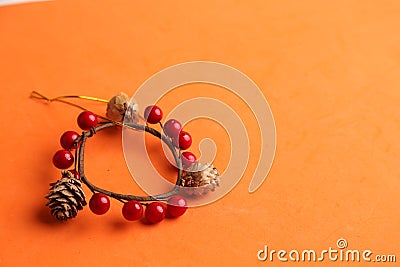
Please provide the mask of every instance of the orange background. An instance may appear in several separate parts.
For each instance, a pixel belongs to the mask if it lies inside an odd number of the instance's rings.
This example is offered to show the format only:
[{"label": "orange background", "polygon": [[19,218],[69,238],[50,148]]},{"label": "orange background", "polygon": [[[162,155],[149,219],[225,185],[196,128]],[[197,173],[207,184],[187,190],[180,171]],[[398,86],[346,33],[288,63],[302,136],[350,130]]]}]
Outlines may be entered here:
[{"label": "orange background", "polygon": [[[66,1],[59,1],[0,7],[0,80],[2,129],[0,255],[0,266],[92,266],[134,266],[207,266],[230,265],[235,266],[284,265],[278,262],[258,262],[256,254],[265,244],[274,249],[325,249],[335,246],[340,237],[346,238],[350,249],[369,249],[378,254],[400,254],[399,178],[400,88],[400,1],[156,1]],[[248,128],[252,146],[251,161],[242,180],[226,197],[208,206],[191,209],[181,219],[168,220],[154,226],[123,221],[120,202],[112,201],[111,211],[102,217],[93,215],[87,207],[75,219],[63,224],[53,221],[44,205],[49,183],[58,179],[60,174],[51,164],[52,154],[59,149],[58,138],[66,129],[78,130],[75,120],[80,110],[57,103],[49,105],[28,98],[33,89],[51,97],[68,94],[83,94],[106,98],[122,91],[132,94],[148,77],[168,66],[192,60],[216,61],[235,67],[249,76],[259,85],[270,105],[276,121],[277,133],[277,153],[271,172],[259,190],[252,194],[247,191],[259,155],[257,126],[248,108],[237,97],[204,85],[201,93],[190,88],[181,90],[161,101],[166,113],[182,100],[201,95],[212,96],[228,103],[240,112]],[[113,130],[96,137],[87,149],[87,171],[93,181],[106,188],[135,193],[138,189],[129,176],[122,154],[120,132]],[[229,152],[225,150],[226,134],[219,128],[208,127],[210,133],[193,124],[188,126],[195,140],[211,135],[219,148],[215,165],[225,169]],[[104,104],[78,102],[99,113],[104,112]],[[291,263],[295,266],[319,266],[324,263]],[[337,262],[338,266],[349,266],[353,264]]]}]

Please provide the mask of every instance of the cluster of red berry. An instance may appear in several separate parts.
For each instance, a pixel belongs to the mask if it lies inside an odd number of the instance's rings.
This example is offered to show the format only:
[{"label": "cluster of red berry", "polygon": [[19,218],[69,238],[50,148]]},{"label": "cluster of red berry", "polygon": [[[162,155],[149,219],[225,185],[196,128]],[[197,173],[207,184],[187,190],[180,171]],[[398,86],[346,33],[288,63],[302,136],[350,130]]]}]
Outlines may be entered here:
[{"label": "cluster of red berry", "polygon": [[[192,142],[191,135],[187,132],[182,130],[182,125],[178,120],[172,119],[167,120],[163,126],[163,130],[166,135],[171,138],[174,145],[182,150],[187,150],[191,146]],[[151,124],[156,124],[160,122],[162,118],[163,114],[162,110],[157,106],[153,105],[146,108],[144,112],[144,116],[147,122]],[[196,162],[197,158],[192,152],[186,151],[182,153],[182,163],[183,169],[188,169],[192,164]]]},{"label": "cluster of red berry", "polygon": [[[56,152],[53,158],[53,163],[57,168],[62,169],[66,169],[72,166],[74,162],[74,158],[71,150],[76,148],[77,146],[76,140],[81,136],[75,131],[67,131],[62,135],[60,139],[60,143],[63,149]],[[98,122],[97,115],[89,111],[84,111],[78,116],[77,120],[78,126],[83,130],[89,130],[97,126]],[[76,170],[73,170],[74,175],[75,174]],[[76,175],[80,175],[77,172]]]},{"label": "cluster of red berry", "polygon": [[[175,195],[168,199],[166,207],[163,203],[157,201],[149,203],[141,203],[135,200],[124,201],[122,212],[124,218],[130,221],[138,220],[143,217],[143,213],[148,222],[153,223],[157,223],[163,220],[167,213],[172,217],[178,217],[184,214],[187,208],[187,203],[186,199],[179,195]],[[67,131],[60,137],[60,143],[63,149],[56,152],[53,158],[53,164],[60,169],[68,169],[74,164],[74,155],[70,152],[78,147],[80,135],[74,131]],[[178,148],[184,150],[188,149],[192,143],[192,139],[189,133],[182,130],[182,126],[180,122],[174,119],[169,119],[162,128],[165,134],[172,139],[173,144]],[[98,215],[106,214],[110,207],[110,199],[105,193],[95,192],[92,196],[89,202],[90,211]],[[77,118],[78,125],[82,130],[87,131],[92,129],[97,126],[98,122],[97,115],[89,111],[83,111]],[[155,124],[160,123],[163,114],[161,109],[157,106],[148,106],[144,112],[144,116],[147,122],[151,124]],[[182,165],[185,170],[198,160],[193,153],[186,151],[182,153]],[[76,168],[68,171],[77,179],[80,179],[80,175]],[[147,208],[144,210],[143,205]]]},{"label": "cluster of red berry", "polygon": [[[182,215],[186,212],[187,208],[187,202],[182,196],[176,195],[169,199],[166,206],[160,202],[153,202],[149,204],[146,204],[147,206],[144,213],[146,220],[151,223],[157,223],[161,221],[165,218],[167,212],[170,217],[178,217]],[[108,196],[102,193],[95,193],[92,197],[89,202],[89,206],[92,212],[98,215],[105,214],[109,210],[110,206],[110,200]],[[125,202],[123,206],[122,211],[123,216],[126,220],[133,221],[141,219],[143,216],[143,205],[138,201],[134,200],[130,200]]]}]

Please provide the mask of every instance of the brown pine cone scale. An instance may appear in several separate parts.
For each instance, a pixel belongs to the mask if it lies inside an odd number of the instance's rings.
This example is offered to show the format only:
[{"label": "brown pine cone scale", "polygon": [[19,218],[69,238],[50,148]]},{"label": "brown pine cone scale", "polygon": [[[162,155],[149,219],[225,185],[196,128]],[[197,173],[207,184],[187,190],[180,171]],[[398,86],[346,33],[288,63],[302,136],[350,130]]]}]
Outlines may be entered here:
[{"label": "brown pine cone scale", "polygon": [[76,217],[78,211],[83,209],[86,204],[85,195],[82,189],[82,182],[75,178],[67,171],[63,171],[63,176],[67,176],[60,179],[56,182],[50,184],[50,193],[45,197],[50,201],[46,204],[50,209],[51,213],[57,220],[64,221]]}]

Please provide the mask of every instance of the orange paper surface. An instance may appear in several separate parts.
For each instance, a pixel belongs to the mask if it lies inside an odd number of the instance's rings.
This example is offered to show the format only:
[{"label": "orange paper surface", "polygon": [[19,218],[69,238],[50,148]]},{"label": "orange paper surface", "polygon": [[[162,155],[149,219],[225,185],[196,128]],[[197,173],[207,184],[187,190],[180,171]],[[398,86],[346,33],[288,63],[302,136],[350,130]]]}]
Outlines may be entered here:
[{"label": "orange paper surface", "polygon": [[[400,196],[399,140],[400,132],[400,1],[116,1],[58,0],[31,4],[0,7],[0,72],[2,161],[0,240],[0,266],[198,266],[321,266],[328,263],[333,266],[361,266],[356,262],[281,262],[276,259],[263,262],[257,259],[257,252],[267,244],[270,250],[312,249],[319,251],[334,247],[339,237],[347,240],[349,249],[370,250],[375,254],[400,256],[399,212]],[[49,214],[44,196],[48,191],[48,184],[58,179],[60,175],[50,162],[54,152],[59,149],[59,137],[65,130],[78,130],[75,120],[80,110],[58,103],[48,104],[28,98],[34,89],[50,97],[74,94],[110,98],[121,91],[131,94],[151,75],[169,66],[193,60],[215,61],[230,65],[248,75],[260,88],[271,106],[277,128],[277,149],[273,166],[264,184],[253,194],[248,193],[248,186],[255,170],[260,152],[258,127],[250,110],[237,96],[211,85],[196,85],[179,88],[161,100],[160,105],[167,113],[182,101],[199,96],[213,97],[225,102],[238,112],[246,124],[251,144],[250,163],[241,181],[228,195],[213,204],[189,210],[183,217],[153,225],[125,221],[121,214],[121,203],[113,199],[109,213],[100,217],[92,214],[87,207],[74,219],[65,223],[57,223]],[[112,190],[141,193],[129,174],[122,153],[120,131],[114,129],[98,135],[87,146],[87,173],[96,184]],[[229,140],[223,128],[206,122],[188,124],[194,140],[211,137],[219,148],[214,164],[222,170],[226,168],[229,158]],[[155,153],[152,158],[162,173],[170,173],[167,163]],[[104,114],[104,103],[77,102],[98,113]],[[367,266],[396,266],[396,263],[375,263]]]}]

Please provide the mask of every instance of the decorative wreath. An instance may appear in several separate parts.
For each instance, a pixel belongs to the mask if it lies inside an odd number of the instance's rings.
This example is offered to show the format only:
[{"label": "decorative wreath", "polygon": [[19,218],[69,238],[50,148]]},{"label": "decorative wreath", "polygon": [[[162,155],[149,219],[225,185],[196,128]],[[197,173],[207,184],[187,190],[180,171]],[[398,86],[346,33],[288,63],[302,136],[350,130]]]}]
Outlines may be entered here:
[{"label": "decorative wreath", "polygon": [[[192,138],[190,134],[182,129],[181,123],[174,118],[162,123],[163,112],[158,106],[152,105],[145,108],[143,116],[139,114],[138,105],[124,93],[115,96],[108,100],[85,96],[63,96],[51,99],[33,90],[31,97],[51,102],[56,101],[68,104],[85,110],[77,117],[78,126],[84,131],[80,134],[74,131],[67,131],[60,137],[60,143],[63,149],[57,151],[53,158],[53,165],[61,170],[61,178],[54,183],[50,183],[50,192],[45,196],[48,200],[47,205],[50,209],[51,214],[57,220],[66,221],[77,216],[79,210],[88,204],[81,184],[86,184],[93,194],[89,201],[89,207],[92,212],[98,215],[105,214],[110,208],[110,197],[123,203],[122,212],[124,218],[130,221],[139,220],[144,216],[149,223],[157,223],[163,220],[167,213],[172,217],[178,217],[184,214],[188,208],[186,199],[190,197],[201,197],[219,186],[220,178],[218,171],[211,163],[201,164],[193,153],[186,151],[192,144]],[[167,145],[173,156],[177,169],[177,177],[175,185],[171,191],[157,195],[141,196],[129,195],[113,192],[99,187],[90,182],[85,174],[84,163],[85,145],[88,140],[96,134],[109,127],[125,127],[135,130],[144,131],[160,139]],[[80,106],[65,100],[67,98],[78,98],[109,103],[107,107],[106,116],[98,115]],[[150,127],[149,124],[157,124],[161,126],[162,132]],[[183,186],[191,190],[181,190]]]}]

